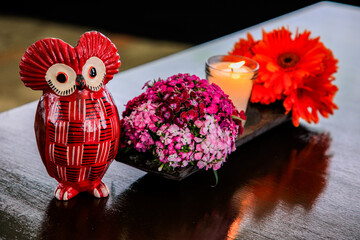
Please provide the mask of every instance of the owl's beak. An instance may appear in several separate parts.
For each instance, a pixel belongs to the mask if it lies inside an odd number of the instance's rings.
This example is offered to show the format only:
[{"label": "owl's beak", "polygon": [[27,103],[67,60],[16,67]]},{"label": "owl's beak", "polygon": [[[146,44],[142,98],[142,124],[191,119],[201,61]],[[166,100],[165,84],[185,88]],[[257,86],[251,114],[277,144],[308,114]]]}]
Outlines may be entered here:
[{"label": "owl's beak", "polygon": [[81,90],[85,88],[85,81],[83,76],[81,75],[77,75],[76,80],[76,88],[79,90]]}]

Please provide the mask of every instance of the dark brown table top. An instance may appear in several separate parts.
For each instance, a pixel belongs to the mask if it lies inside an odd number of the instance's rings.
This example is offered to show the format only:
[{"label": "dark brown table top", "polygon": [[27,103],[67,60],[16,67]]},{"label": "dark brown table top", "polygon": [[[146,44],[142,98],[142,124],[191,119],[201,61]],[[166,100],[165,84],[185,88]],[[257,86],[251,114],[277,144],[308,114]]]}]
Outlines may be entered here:
[{"label": "dark brown table top", "polygon": [[118,74],[109,86],[121,112],[126,101],[138,94],[144,82],[162,76],[167,76],[181,72],[189,72],[204,77],[204,62],[209,56],[224,53],[230,50],[235,41],[250,31],[256,38],[260,37],[262,28],[269,30],[284,25],[292,28],[309,29],[325,43],[339,60],[339,68],[336,83],[340,89],[334,100],[340,108],[328,119],[321,119],[319,125],[309,125],[303,122],[297,129],[288,122],[239,147],[219,172],[219,184],[215,188],[212,172],[202,171],[180,182],[166,180],[116,162],[112,164],[104,179],[111,191],[109,198],[96,199],[86,193],[66,202],[57,201],[52,194],[57,182],[48,176],[38,154],[33,128],[36,102],[31,103],[0,114],[0,238],[7,239],[182,239],[360,239],[360,233],[360,93],[360,50],[359,46],[360,32],[360,8],[338,4],[321,3],[182,52]]}]

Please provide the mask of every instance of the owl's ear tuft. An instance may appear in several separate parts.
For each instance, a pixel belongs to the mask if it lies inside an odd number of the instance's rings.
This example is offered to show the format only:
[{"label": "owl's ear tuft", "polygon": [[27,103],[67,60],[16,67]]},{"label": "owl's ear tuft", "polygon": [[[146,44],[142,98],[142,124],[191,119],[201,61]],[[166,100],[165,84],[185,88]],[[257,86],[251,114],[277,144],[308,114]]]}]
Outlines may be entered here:
[{"label": "owl's ear tuft", "polygon": [[33,44],[27,49],[22,57],[19,67],[21,80],[24,82],[25,86],[29,87],[34,90],[40,90],[49,89],[49,86],[45,78],[46,73],[49,68],[56,63],[63,63],[67,65],[72,66],[78,64],[75,52],[72,46],[59,39],[51,38],[47,38],[38,41]]},{"label": "owl's ear tuft", "polygon": [[106,75],[104,80],[104,84],[105,84],[114,77],[112,76],[120,71],[118,69],[121,64],[119,55],[116,47],[111,41],[111,40],[99,32],[95,31],[90,31],[92,32],[87,32],[82,35],[79,40],[78,45],[76,48],[80,63],[81,66],[85,64],[85,61],[91,57],[95,56],[101,59],[105,65],[106,69]]}]

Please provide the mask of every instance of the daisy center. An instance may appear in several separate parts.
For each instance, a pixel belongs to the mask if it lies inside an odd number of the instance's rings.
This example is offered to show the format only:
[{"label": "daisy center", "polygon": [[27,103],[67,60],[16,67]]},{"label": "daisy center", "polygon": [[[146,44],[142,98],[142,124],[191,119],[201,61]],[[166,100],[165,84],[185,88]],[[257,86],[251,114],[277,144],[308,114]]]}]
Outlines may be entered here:
[{"label": "daisy center", "polygon": [[280,55],[279,54],[278,60],[278,64],[283,68],[289,68],[293,67],[297,64],[299,60],[299,56],[297,54],[293,53],[284,53]]}]

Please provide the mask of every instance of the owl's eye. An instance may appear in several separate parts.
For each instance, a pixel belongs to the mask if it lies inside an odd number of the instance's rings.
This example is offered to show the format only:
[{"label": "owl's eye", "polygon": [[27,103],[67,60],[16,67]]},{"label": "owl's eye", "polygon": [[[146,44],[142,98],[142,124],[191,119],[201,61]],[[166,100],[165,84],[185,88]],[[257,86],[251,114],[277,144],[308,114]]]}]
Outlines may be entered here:
[{"label": "owl's eye", "polygon": [[89,77],[92,78],[96,77],[97,74],[96,71],[95,67],[91,67],[89,71]]},{"label": "owl's eye", "polygon": [[76,75],[75,71],[69,66],[65,64],[60,63],[56,63],[49,68],[46,73],[45,78],[51,89],[58,95],[62,96],[66,96],[71,94],[75,91],[76,87],[75,83]]},{"label": "owl's eye", "polygon": [[97,91],[102,87],[105,77],[106,73],[106,69],[105,65],[102,60],[97,57],[90,57],[86,62],[83,67],[82,71],[82,75],[83,75],[86,82],[87,87],[91,90],[93,91]]},{"label": "owl's eye", "polygon": [[65,74],[67,73],[59,72],[56,77],[56,80],[61,83],[66,83],[66,82],[68,78],[69,77]]}]

